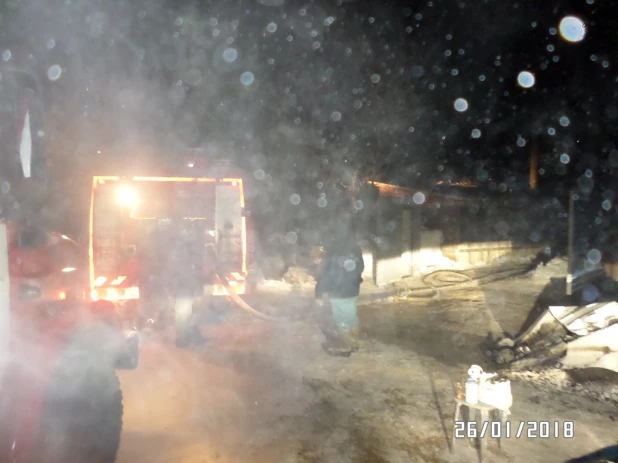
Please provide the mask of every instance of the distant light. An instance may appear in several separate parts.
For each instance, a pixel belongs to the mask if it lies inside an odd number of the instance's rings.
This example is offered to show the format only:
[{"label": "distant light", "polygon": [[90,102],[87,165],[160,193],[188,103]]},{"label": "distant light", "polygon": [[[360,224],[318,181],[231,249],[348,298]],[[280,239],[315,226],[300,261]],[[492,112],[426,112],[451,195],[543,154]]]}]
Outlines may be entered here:
[{"label": "distant light", "polygon": [[468,108],[468,102],[463,98],[459,98],[455,100],[454,104],[454,108],[459,112],[465,112]]},{"label": "distant light", "polygon": [[579,42],[584,39],[585,33],[585,26],[584,22],[580,19],[574,16],[565,16],[561,21],[559,25],[560,34],[564,40],[574,43],[575,42]]},{"label": "distant light", "polygon": [[528,71],[523,71],[518,74],[517,80],[519,85],[524,88],[531,88],[535,83],[535,75]]},{"label": "distant light", "polygon": [[73,267],[66,267],[61,270],[64,273],[68,273],[73,272],[77,269]]}]

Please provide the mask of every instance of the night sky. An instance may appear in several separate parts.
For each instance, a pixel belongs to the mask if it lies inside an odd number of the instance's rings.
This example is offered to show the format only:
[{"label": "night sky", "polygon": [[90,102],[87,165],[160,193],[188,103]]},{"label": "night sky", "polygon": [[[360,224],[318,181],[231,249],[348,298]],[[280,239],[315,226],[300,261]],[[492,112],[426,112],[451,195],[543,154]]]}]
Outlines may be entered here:
[{"label": "night sky", "polygon": [[[4,49],[29,49],[44,83],[47,114],[46,138],[54,172],[55,217],[83,210],[82,193],[93,173],[142,173],[157,166],[180,171],[186,165],[185,147],[199,147],[206,156],[232,158],[253,175],[257,187],[253,190],[277,209],[277,199],[298,193],[306,204],[316,201],[327,184],[355,176],[429,190],[438,182],[474,180],[484,189],[508,195],[527,189],[531,149],[539,150],[539,187],[543,194],[563,196],[564,185],[600,192],[611,198],[613,212],[612,169],[618,165],[617,137],[618,101],[616,2],[592,0],[554,2],[516,1],[329,2],[253,1],[176,1],[12,0],[5,4],[0,22],[1,38]],[[586,34],[580,42],[570,42],[558,31],[561,19],[571,14],[583,20]],[[527,90],[518,84],[518,75],[525,70],[535,75],[535,84]],[[455,101],[465,99],[465,111],[456,110]]]}]

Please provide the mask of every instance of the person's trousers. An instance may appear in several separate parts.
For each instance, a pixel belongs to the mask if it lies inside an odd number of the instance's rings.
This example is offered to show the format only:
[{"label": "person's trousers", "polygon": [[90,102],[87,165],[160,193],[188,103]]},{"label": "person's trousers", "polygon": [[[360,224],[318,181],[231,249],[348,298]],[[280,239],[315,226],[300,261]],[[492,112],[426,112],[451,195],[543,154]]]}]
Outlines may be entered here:
[{"label": "person's trousers", "polygon": [[338,331],[345,333],[349,333],[359,327],[359,321],[357,313],[357,303],[358,297],[354,297],[352,298],[330,298],[331,309],[334,323]]}]

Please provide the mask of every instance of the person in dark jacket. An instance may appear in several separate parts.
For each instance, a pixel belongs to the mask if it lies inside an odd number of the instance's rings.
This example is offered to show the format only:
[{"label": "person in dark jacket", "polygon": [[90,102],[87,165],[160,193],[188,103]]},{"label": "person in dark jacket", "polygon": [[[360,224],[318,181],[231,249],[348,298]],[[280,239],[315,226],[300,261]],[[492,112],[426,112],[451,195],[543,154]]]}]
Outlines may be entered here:
[{"label": "person in dark jacket", "polygon": [[334,240],[326,249],[321,272],[318,277],[315,292],[316,299],[322,307],[327,300],[330,305],[334,330],[323,329],[327,337],[327,341],[323,346],[327,353],[334,355],[342,355],[346,356],[358,349],[358,338],[359,322],[357,312],[357,304],[364,266],[361,247],[354,241],[351,229],[348,222],[343,221],[336,226]]}]

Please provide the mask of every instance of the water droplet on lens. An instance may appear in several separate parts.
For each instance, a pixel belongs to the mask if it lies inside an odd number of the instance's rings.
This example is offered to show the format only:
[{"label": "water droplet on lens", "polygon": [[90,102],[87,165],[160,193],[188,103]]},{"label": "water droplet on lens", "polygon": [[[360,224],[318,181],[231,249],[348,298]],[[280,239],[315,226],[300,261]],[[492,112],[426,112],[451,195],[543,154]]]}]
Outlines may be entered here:
[{"label": "water droplet on lens", "polygon": [[47,74],[48,78],[52,81],[57,81],[60,77],[62,73],[62,71],[59,65],[52,65],[48,70]]},{"label": "water droplet on lens", "polygon": [[242,73],[240,77],[240,81],[243,85],[247,86],[251,85],[254,81],[254,75],[251,71],[247,71]]},{"label": "water droplet on lens", "polygon": [[459,98],[455,100],[454,104],[454,108],[459,112],[465,112],[468,108],[468,101],[463,98]]}]

